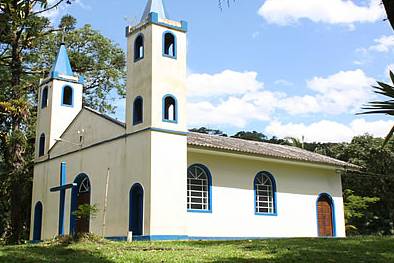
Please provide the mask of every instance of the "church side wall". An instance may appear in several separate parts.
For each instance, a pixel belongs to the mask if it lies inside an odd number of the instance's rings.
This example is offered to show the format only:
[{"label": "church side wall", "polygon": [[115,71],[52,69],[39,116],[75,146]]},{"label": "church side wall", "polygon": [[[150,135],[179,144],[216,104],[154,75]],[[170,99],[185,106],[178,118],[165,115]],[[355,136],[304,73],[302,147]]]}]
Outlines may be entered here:
[{"label": "church side wall", "polygon": [[[272,162],[194,152],[188,150],[188,166],[198,163],[207,166],[212,176],[212,213],[188,213],[187,228],[187,234],[191,237],[224,237],[314,237],[318,236],[317,229],[317,221],[316,204],[319,193],[329,193],[334,200],[336,237],[344,237],[345,233],[341,179],[334,169],[327,169],[281,164]],[[277,192],[277,216],[256,215],[254,208],[254,178],[259,171],[268,171],[275,177]]]}]

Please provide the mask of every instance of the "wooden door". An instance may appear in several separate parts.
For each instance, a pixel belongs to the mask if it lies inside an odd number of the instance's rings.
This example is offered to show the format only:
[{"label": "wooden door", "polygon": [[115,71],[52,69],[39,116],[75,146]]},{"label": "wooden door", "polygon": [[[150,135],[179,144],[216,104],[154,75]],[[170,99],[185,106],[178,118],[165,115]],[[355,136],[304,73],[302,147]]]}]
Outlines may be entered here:
[{"label": "wooden door", "polygon": [[317,206],[318,212],[317,210],[318,218],[318,226],[319,236],[326,237],[333,236],[333,232],[332,211],[332,203],[330,199],[327,197],[323,196],[319,198]]}]

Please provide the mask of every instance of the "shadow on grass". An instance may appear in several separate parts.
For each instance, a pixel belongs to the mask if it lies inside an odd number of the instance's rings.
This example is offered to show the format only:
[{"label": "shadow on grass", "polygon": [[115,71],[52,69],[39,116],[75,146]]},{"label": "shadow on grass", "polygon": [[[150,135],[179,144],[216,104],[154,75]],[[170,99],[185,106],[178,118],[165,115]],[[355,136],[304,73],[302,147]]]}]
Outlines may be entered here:
[{"label": "shadow on grass", "polygon": [[65,245],[48,246],[36,245],[28,245],[23,247],[19,246],[7,246],[0,249],[0,262],[15,263],[19,263],[21,262],[28,263],[32,262],[37,263],[47,263],[60,262],[58,263],[67,262],[80,262],[103,263],[113,263],[102,255],[98,252],[93,252],[89,250],[77,249],[73,249]]},{"label": "shadow on grass", "polygon": [[[237,248],[245,254],[250,254],[250,252],[259,252],[252,257],[247,256],[233,257],[225,257],[216,259],[212,262],[272,262],[276,263],[307,262],[363,262],[394,262],[394,239],[382,238],[375,237],[373,238],[340,239],[288,239],[244,242],[238,243]],[[215,242],[211,245],[221,245]]]}]

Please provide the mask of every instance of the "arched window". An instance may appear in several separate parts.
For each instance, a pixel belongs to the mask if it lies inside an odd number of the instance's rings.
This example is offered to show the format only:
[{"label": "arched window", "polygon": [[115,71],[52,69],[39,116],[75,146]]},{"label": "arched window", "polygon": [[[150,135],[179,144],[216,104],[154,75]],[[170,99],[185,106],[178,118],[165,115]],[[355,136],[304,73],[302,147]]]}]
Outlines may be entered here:
[{"label": "arched window", "polygon": [[134,100],[133,107],[133,125],[135,125],[139,124],[143,122],[143,101],[142,97],[138,97]]},{"label": "arched window", "polygon": [[212,187],[211,177],[210,173],[207,167],[199,164],[194,164],[188,168],[187,173],[187,208],[189,212],[212,212],[211,197],[211,185]]},{"label": "arched window", "polygon": [[39,157],[43,156],[45,153],[45,135],[46,134],[42,133],[39,140]]},{"label": "arched window", "polygon": [[266,172],[261,172],[256,175],[254,180],[255,202],[255,213],[265,215],[277,215],[276,206],[276,186],[275,181],[273,177],[270,173]]},{"label": "arched window", "polygon": [[144,39],[142,34],[140,34],[136,39],[134,45],[134,60],[135,62],[141,59],[143,59],[144,55]]},{"label": "arched window", "polygon": [[165,32],[163,36],[163,52],[164,56],[173,57],[171,58],[176,58],[176,39],[174,35],[170,32]]},{"label": "arched window", "polygon": [[48,87],[46,87],[48,86],[44,87],[42,91],[41,104],[41,108],[46,108],[48,103]]},{"label": "arched window", "polygon": [[73,106],[73,91],[72,87],[68,86],[64,86],[66,87],[63,87],[62,98],[62,105],[67,106]]},{"label": "arched window", "polygon": [[177,103],[176,98],[170,95],[166,95],[163,99],[163,121],[176,123],[177,121]]}]

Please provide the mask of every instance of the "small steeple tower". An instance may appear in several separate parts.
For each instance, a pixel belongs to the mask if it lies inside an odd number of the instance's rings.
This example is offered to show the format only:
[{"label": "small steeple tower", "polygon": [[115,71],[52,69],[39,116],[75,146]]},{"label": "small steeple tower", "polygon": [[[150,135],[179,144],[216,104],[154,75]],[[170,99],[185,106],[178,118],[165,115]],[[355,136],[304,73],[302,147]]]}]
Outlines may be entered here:
[{"label": "small steeple tower", "polygon": [[61,43],[56,59],[47,78],[41,80],[39,90],[38,113],[36,133],[36,159],[46,158],[49,151],[65,130],[78,114],[82,108],[83,77],[76,76],[73,72],[67,52],[65,44]]},{"label": "small steeple tower", "polygon": [[126,27],[126,35],[128,43],[127,68],[126,124],[129,171],[134,171],[130,176],[130,181],[140,183],[144,190],[144,217],[145,223],[142,230],[132,225],[129,229],[138,235],[166,235],[170,233],[182,236],[186,230],[186,208],[187,138],[186,113],[186,91],[187,23],[183,21],[175,21],[168,18],[162,0],[148,0],[147,4],[140,23],[135,26]]}]

